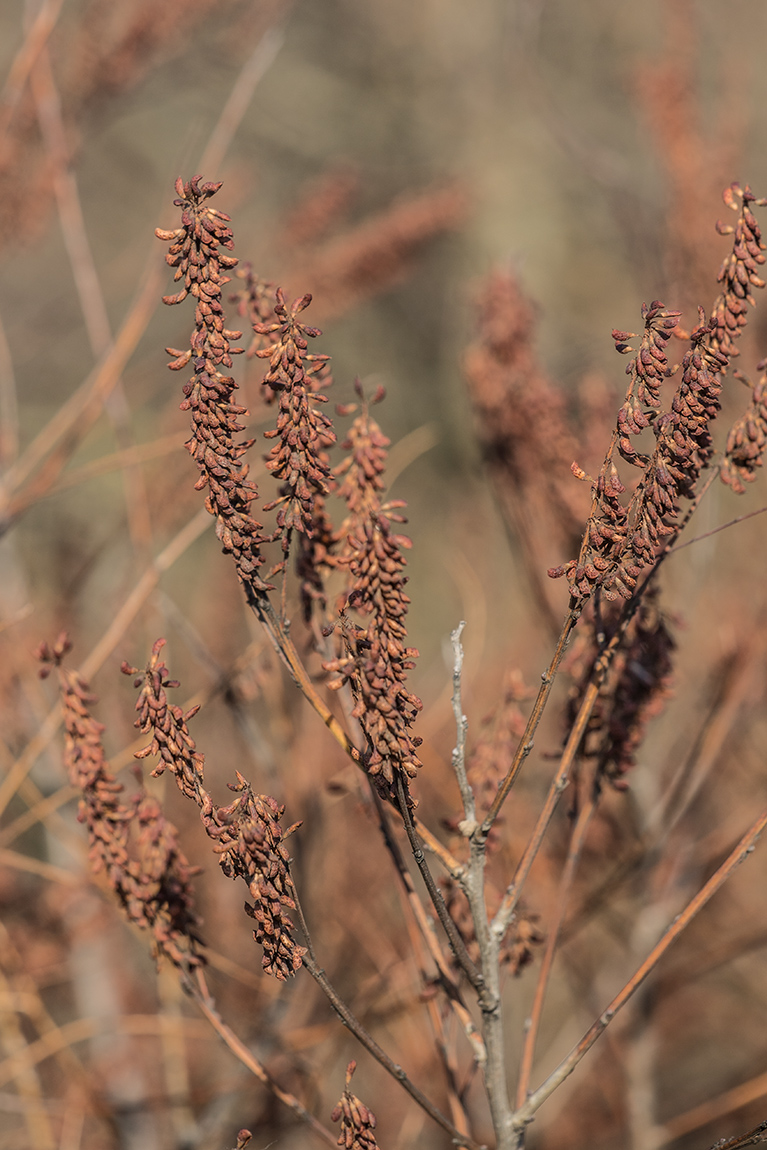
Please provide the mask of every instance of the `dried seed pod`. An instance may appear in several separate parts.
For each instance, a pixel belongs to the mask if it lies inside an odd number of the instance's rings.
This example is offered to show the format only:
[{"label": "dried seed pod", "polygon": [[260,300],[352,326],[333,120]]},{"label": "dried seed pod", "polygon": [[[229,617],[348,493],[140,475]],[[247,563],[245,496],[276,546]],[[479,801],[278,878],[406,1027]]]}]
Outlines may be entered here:
[{"label": "dried seed pod", "polygon": [[723,262],[718,277],[723,289],[712,310],[712,318],[716,327],[710,345],[730,358],[740,354],[735,344],[747,322],[747,304],[755,305],[751,287],[763,288],[765,284],[758,274],[758,269],[765,261],[761,232],[750,205],[765,206],[767,199],[757,199],[747,184],[745,188],[734,182],[723,194],[724,202],[730,209],[739,213],[737,224],[733,227],[717,223],[719,234],[733,234],[733,248]]},{"label": "dried seed pod", "polygon": [[[763,465],[767,441],[767,373],[763,373],[755,385],[739,373],[735,373],[752,389],[751,401],[746,411],[733,425],[729,433],[720,472],[721,479],[737,494],[744,494],[745,484],[754,480],[758,469]],[[765,367],[765,360],[757,366]]]},{"label": "dried seed pod", "polygon": [[265,438],[279,440],[270,451],[266,466],[282,485],[279,497],[264,507],[266,511],[277,509],[277,529],[272,538],[280,540],[283,552],[287,555],[293,530],[311,539],[317,530],[316,501],[327,496],[330,471],[327,450],[336,441],[331,419],[318,410],[317,406],[328,401],[318,388],[329,386],[328,356],[308,353],[308,341],[320,335],[320,331],[301,322],[298,317],[311,301],[311,294],[294,301],[290,308],[286,307],[281,289],[277,289],[274,311],[276,322],[254,324],[257,335],[274,337],[267,346],[256,350],[257,357],[269,359],[269,367],[262,384],[278,396],[279,409],[276,427],[265,433]]},{"label": "dried seed pod", "polygon": [[94,873],[103,873],[129,922],[152,933],[156,956],[163,955],[178,967],[188,969],[204,962],[198,951],[200,921],[194,909],[192,879],[200,870],[190,865],[179,846],[176,828],[165,818],[158,802],[142,788],[125,804],[123,786],[109,770],[101,739],[103,728],[91,715],[90,708],[95,701],[86,682],[75,672],[64,669],[61,662],[72,646],[64,633],[52,647],[43,643],[38,651],[44,677],[57,668],[66,735],[64,759],[71,783],[81,792],[78,820],[86,825],[89,843],[89,857]]},{"label": "dried seed pod", "polygon": [[[405,646],[407,634],[405,622],[410,600],[404,592],[406,560],[402,551],[412,546],[408,538],[393,531],[393,524],[403,523],[400,501],[381,504],[387,441],[364,403],[344,444],[351,453],[335,472],[341,480],[339,491],[346,500],[349,515],[344,525],[345,540],[334,562],[348,570],[347,594],[340,610],[342,653],[324,667],[338,676],[330,685],[336,687],[348,680],[355,700],[354,716],[359,719],[368,743],[365,766],[383,797],[395,801],[399,781],[409,797],[409,784],[421,763],[416,751],[422,741],[409,733],[422,706],[420,699],[406,689],[407,672],[413,669],[418,650]],[[365,626],[350,622],[347,607],[368,620]]]},{"label": "dried seed pod", "polygon": [[[657,604],[657,588],[650,586],[611,665],[610,673],[601,688],[580,748],[580,757],[595,760],[597,781],[607,779],[615,789],[626,790],[625,774],[635,765],[637,751],[644,739],[647,723],[662,710],[671,688],[675,643],[666,618]],[[569,733],[580,709],[584,694],[592,681],[595,664],[602,652],[605,639],[597,641],[595,617],[589,614],[564,667],[574,679],[566,709],[564,730]],[[608,641],[617,621],[614,608],[611,614],[600,616],[598,626]]]},{"label": "dried seed pod", "polygon": [[377,1122],[375,1115],[350,1090],[351,1079],[356,1068],[356,1061],[352,1060],[348,1065],[346,1073],[346,1086],[342,1096],[331,1115],[331,1121],[336,1122],[341,1121],[341,1131],[338,1138],[338,1145],[348,1150],[376,1150],[378,1145],[374,1132]]},{"label": "dried seed pod", "polygon": [[221,869],[227,877],[245,879],[254,904],[245,906],[246,912],[258,922],[254,936],[264,950],[262,964],[266,972],[283,981],[294,974],[301,967],[301,957],[306,951],[292,939],[293,925],[285,910],[295,908],[292,880],[289,871],[290,858],[283,841],[301,824],[295,824],[284,833],[279,823],[284,810],[272,797],[255,794],[245,779],[237,771],[237,783],[228,785],[239,797],[226,807],[216,806],[203,784],[204,756],[198,753],[186,723],[200,708],[194,707],[185,713],[167,700],[166,688],[178,687],[178,682],[169,677],[168,668],[160,656],[166,641],[160,638],[154,644],[149,662],[143,672],[123,663],[123,673],[135,676],[135,685],[141,688],[136,706],[139,716],[134,725],[152,736],[150,744],[136,754],[137,758],[160,754],[161,762],[152,774],[158,775],[168,768],[173,774],[182,793],[197,803],[205,831],[214,842]]},{"label": "dried seed pod", "polygon": [[220,248],[233,249],[233,235],[228,225],[229,217],[210,206],[208,200],[221,188],[221,183],[202,183],[198,175],[188,182],[176,181],[177,198],[173,203],[181,209],[182,226],[173,232],[157,230],[158,239],[172,240],[166,260],[176,271],[175,278],[184,280],[184,288],[174,296],[163,297],[166,304],[179,304],[189,293],[196,299],[195,324],[188,350],[166,349],[174,357],[169,367],[178,371],[191,361],[195,373],[183,388],[185,398],[180,408],[191,413],[191,436],[186,445],[201,474],[195,489],[207,489],[206,508],[216,519],[216,532],[225,553],[232,555],[240,581],[260,593],[270,589],[256,574],[263,563],[261,525],[250,514],[250,506],[257,497],[257,486],[248,478],[249,466],[241,461],[254,440],[236,441],[236,436],[245,429],[239,418],[249,412],[232,401],[238,384],[219,369],[232,366],[232,356],[243,352],[230,344],[241,337],[241,332],[227,330],[222,301],[222,289],[230,280],[225,273],[237,266],[237,258],[221,253]]}]

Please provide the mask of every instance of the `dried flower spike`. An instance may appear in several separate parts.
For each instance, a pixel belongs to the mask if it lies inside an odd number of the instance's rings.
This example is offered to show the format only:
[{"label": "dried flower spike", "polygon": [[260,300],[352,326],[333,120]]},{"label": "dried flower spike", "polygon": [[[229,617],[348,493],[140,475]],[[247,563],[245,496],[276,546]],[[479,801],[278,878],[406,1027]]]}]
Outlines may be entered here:
[{"label": "dried flower spike", "polygon": [[[720,472],[721,479],[737,494],[744,494],[745,484],[754,480],[758,469],[763,465],[767,441],[767,372],[763,373],[756,385],[736,371],[735,375],[742,379],[752,390],[752,397],[748,409],[734,424],[729,433]],[[767,366],[767,361],[762,360],[757,366],[761,370]]]},{"label": "dried flower spike", "polygon": [[412,546],[408,538],[392,531],[392,524],[405,522],[397,510],[405,505],[400,501],[381,503],[387,441],[364,403],[344,444],[350,454],[335,474],[343,477],[339,488],[351,513],[346,522],[347,540],[335,561],[349,572],[346,606],[368,620],[366,627],[349,621],[345,608],[341,611],[343,654],[324,666],[338,676],[330,685],[334,689],[349,681],[355,701],[354,716],[359,720],[367,740],[366,767],[383,797],[394,801],[400,781],[407,795],[409,784],[421,763],[416,752],[421,740],[409,733],[422,706],[420,699],[406,689],[407,672],[412,669],[419,651],[404,645],[407,635],[405,621],[410,600],[403,590],[406,583],[404,550]]},{"label": "dried flower spike", "polygon": [[[627,508],[621,499],[625,489],[614,461],[615,447],[625,459],[637,467],[652,468],[651,457],[635,452],[630,439],[651,425],[657,428],[656,416],[660,401],[659,388],[663,380],[671,375],[666,354],[666,345],[678,323],[679,313],[666,310],[659,300],[649,306],[643,305],[644,330],[639,350],[626,367],[629,383],[624,402],[618,414],[616,429],[594,488],[594,499],[578,559],[548,572],[552,578],[567,574],[573,598],[583,601],[600,586],[608,599],[630,595],[641,567],[626,557],[633,556],[633,538],[636,533],[644,546],[646,536],[650,546],[658,542],[663,526],[656,526],[648,512],[648,523],[639,522],[634,512],[636,495]],[[618,353],[625,354],[633,350],[626,343],[633,333],[614,331],[613,335]]]},{"label": "dried flower spike", "polygon": [[328,494],[327,482],[330,473],[327,450],[336,440],[332,421],[318,410],[316,405],[328,402],[318,389],[331,383],[327,368],[328,356],[308,353],[308,341],[321,334],[318,329],[304,324],[297,318],[311,302],[311,294],[297,299],[287,308],[282,291],[277,289],[275,309],[276,323],[254,325],[255,333],[274,337],[269,346],[256,351],[257,357],[269,359],[269,368],[262,383],[279,395],[279,411],[276,428],[266,432],[264,437],[279,440],[270,451],[266,466],[282,484],[280,497],[265,506],[265,510],[277,509],[277,530],[272,538],[280,539],[285,556],[289,551],[291,535],[294,530],[309,538],[315,534],[317,523],[315,508],[316,500]]},{"label": "dried flower spike", "polygon": [[94,700],[87,685],[76,672],[65,670],[60,664],[72,645],[63,633],[52,648],[43,643],[38,651],[44,677],[57,668],[66,734],[64,759],[71,783],[81,794],[78,820],[86,825],[89,842],[89,856],[94,873],[103,873],[129,922],[152,933],[156,955],[165,955],[175,966],[188,969],[203,963],[198,951],[200,921],[195,911],[191,880],[200,870],[190,865],[179,847],[176,828],[165,818],[157,801],[142,788],[127,803],[123,802],[124,787],[110,772],[101,740],[103,728],[89,713]]},{"label": "dried flower spike", "polygon": [[[626,774],[635,765],[637,752],[642,743],[649,720],[661,712],[670,692],[673,672],[673,655],[676,645],[667,621],[657,602],[657,587],[650,585],[612,663],[609,675],[601,688],[580,748],[580,756],[596,762],[596,781],[608,780],[616,790],[627,790]],[[574,645],[566,668],[576,679],[566,706],[564,730],[569,732],[580,710],[584,695],[593,678],[595,664],[602,652],[604,640],[598,643],[595,633],[595,620],[591,616],[588,627]],[[608,642],[618,619],[614,614],[611,619],[600,618],[599,625]]]},{"label": "dried flower spike", "polygon": [[297,945],[292,938],[293,925],[285,909],[294,909],[293,886],[289,870],[290,856],[283,842],[300,824],[283,831],[279,821],[285,810],[272,797],[255,794],[245,779],[237,772],[237,783],[228,785],[239,796],[227,807],[216,806],[203,784],[204,756],[198,753],[186,723],[200,709],[196,707],[185,713],[167,700],[166,688],[175,688],[180,684],[171,677],[161,655],[166,640],[160,639],[154,643],[149,661],[143,673],[125,663],[122,668],[124,674],[136,676],[135,685],[141,688],[136,708],[139,716],[134,725],[152,736],[150,744],[135,754],[137,758],[160,754],[161,762],[152,774],[159,775],[167,769],[172,772],[182,793],[197,803],[205,832],[213,840],[221,869],[227,877],[245,879],[253,902],[244,908],[258,922],[254,936],[264,950],[262,964],[265,971],[284,981],[299,969],[305,949]]},{"label": "dried flower spike", "polygon": [[195,324],[188,350],[166,349],[174,358],[169,367],[180,371],[191,359],[194,373],[183,389],[185,397],[180,408],[191,412],[191,438],[185,443],[201,474],[195,489],[208,489],[206,508],[216,518],[216,532],[226,554],[232,554],[240,580],[260,593],[270,589],[256,574],[263,562],[261,525],[250,515],[250,506],[257,497],[256,485],[248,479],[249,468],[242,458],[255,441],[234,441],[244,427],[238,418],[248,414],[245,408],[232,402],[238,384],[219,369],[232,366],[232,355],[243,352],[230,344],[241,337],[241,332],[226,329],[221,290],[231,279],[224,273],[236,267],[237,259],[220,252],[220,248],[234,248],[228,216],[211,207],[207,201],[220,189],[221,183],[202,183],[198,175],[187,183],[176,180],[177,198],[173,203],[182,209],[182,226],[172,231],[156,230],[157,237],[171,243],[166,259],[185,284],[178,294],[164,297],[165,304],[178,304],[190,293],[196,299]]},{"label": "dried flower spike", "polygon": [[721,235],[734,234],[732,251],[723,261],[718,277],[723,289],[712,310],[712,316],[715,326],[711,346],[732,358],[740,354],[735,344],[747,322],[747,304],[755,305],[751,287],[763,288],[766,282],[757,274],[759,266],[766,263],[759,225],[750,207],[767,205],[767,199],[758,199],[747,184],[745,188],[734,182],[723,194],[724,203],[731,209],[740,213],[735,227],[717,222],[717,229]]},{"label": "dried flower spike", "polygon": [[378,1146],[374,1132],[377,1122],[375,1115],[350,1090],[351,1079],[356,1069],[356,1061],[352,1060],[348,1065],[346,1073],[346,1085],[341,1098],[331,1114],[331,1121],[336,1122],[341,1121],[341,1129],[338,1139],[338,1145],[346,1150],[375,1150]]}]

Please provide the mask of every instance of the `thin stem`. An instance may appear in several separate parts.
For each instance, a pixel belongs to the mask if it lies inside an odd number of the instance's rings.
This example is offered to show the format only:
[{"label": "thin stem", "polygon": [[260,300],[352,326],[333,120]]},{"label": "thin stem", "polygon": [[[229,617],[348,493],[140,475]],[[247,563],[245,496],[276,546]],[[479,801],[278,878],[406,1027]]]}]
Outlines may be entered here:
[{"label": "thin stem", "polygon": [[435,932],[429,923],[421,900],[418,895],[398,844],[391,831],[387,810],[372,780],[369,780],[371,794],[377,810],[381,832],[405,891],[409,906],[425,940],[430,954],[439,972],[439,981],[473,1049],[476,1062],[481,1066],[486,1060],[486,1052],[483,1041],[462,999],[460,990],[449,968]]},{"label": "thin stem", "polygon": [[595,670],[595,677],[587,688],[579,713],[571,730],[556,773],[551,783],[542,809],[526,848],[519,862],[513,879],[506,892],[492,923],[492,930],[501,939],[511,921],[524,885],[542,842],[561,795],[567,785],[570,769],[574,761],[609,664],[607,660],[603,670],[598,670],[600,659]]},{"label": "thin stem", "polygon": [[399,808],[414,857],[442,926],[445,931],[457,960],[481,1000],[485,991],[485,980],[471,959],[455,924],[448,911],[442,895],[434,880],[419,841],[404,791],[402,780],[397,778],[397,793]]},{"label": "thin stem", "polygon": [[378,1044],[339,996],[313,956],[313,949],[303,913],[299,910],[300,901],[293,885],[293,896],[309,952],[302,957],[302,964],[323,992],[342,1021],[364,1047],[394,1079],[398,1081],[420,1107],[451,1136],[454,1145],[465,1147],[469,1150],[483,1150],[478,1144],[457,1129],[442,1113],[411,1081],[402,1067],[393,1060]]},{"label": "thin stem", "polygon": [[561,926],[569,904],[570,892],[587,832],[597,805],[598,795],[592,776],[586,800],[580,810],[572,831],[568,853],[559,886],[557,903],[553,920],[550,924],[530,1015],[527,1021],[517,1089],[516,1104],[518,1108],[523,1105],[527,1097],[538,1033],[550,975],[557,947]]},{"label": "thin stem", "polygon": [[571,606],[565,619],[554,653],[547,669],[541,676],[542,682],[533,708],[509,769],[498,790],[491,806],[477,833],[486,839],[499,812],[512,787],[523,764],[534,745],[534,737],[550,695],[555,676],[571,633],[580,615],[580,607]]},{"label": "thin stem", "polygon": [[671,547],[668,552],[669,556],[674,555],[683,549],[693,544],[713,536],[724,530],[749,519],[767,512],[767,505],[753,511],[737,517],[709,531],[699,535],[685,542]]},{"label": "thin stem", "polygon": [[465,745],[468,722],[463,713],[461,690],[463,655],[460,639],[463,623],[451,635],[454,653],[453,688],[452,700],[456,726],[456,744],[452,759],[464,802],[464,821],[461,829],[469,841],[469,861],[460,882],[470,908],[479,955],[484,986],[478,998],[482,1016],[482,1030],[487,1055],[483,1070],[485,1086],[497,1140],[497,1150],[510,1150],[512,1143],[511,1108],[508,1090],[501,1004],[499,955],[500,939],[490,931],[485,896],[485,872],[487,837],[478,833],[474,795],[468,781],[465,762]]},{"label": "thin stem", "polygon": [[453,676],[452,707],[456,725],[456,745],[452,753],[452,764],[460,789],[463,803],[464,817],[463,827],[469,830],[469,834],[476,826],[476,809],[473,791],[467,777],[465,755],[468,723],[462,709],[461,688],[463,661],[463,649],[460,641],[462,632],[465,626],[465,621],[461,621],[459,625],[451,634],[451,641],[454,655]]},{"label": "thin stem", "polygon": [[513,1123],[516,1130],[523,1131],[539,1108],[572,1072],[621,1009],[650,974],[670,946],[730,876],[755,848],[757,842],[767,823],[767,809],[764,809],[746,832],[721,866],[675,919],[648,956],[574,1048],[542,1084],[514,1114]]},{"label": "thin stem", "polygon": [[182,972],[181,979],[183,987],[194,1000],[208,1021],[234,1055],[289,1109],[316,1134],[331,1146],[337,1147],[336,1135],[320,1123],[291,1093],[284,1090],[278,1085],[260,1062],[221,1018],[210,995],[202,972],[198,968],[193,978]]}]

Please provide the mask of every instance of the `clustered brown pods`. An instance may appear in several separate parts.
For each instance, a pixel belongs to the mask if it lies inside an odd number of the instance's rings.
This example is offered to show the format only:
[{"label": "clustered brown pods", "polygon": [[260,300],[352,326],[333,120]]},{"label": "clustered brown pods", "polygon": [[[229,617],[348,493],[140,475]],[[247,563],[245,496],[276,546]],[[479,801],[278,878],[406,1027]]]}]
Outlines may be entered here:
[{"label": "clustered brown pods", "polygon": [[377,1124],[376,1118],[372,1111],[353,1094],[350,1089],[351,1078],[356,1068],[356,1061],[352,1060],[348,1065],[346,1075],[346,1086],[341,1098],[331,1114],[332,1121],[336,1122],[341,1121],[341,1131],[338,1138],[338,1145],[346,1150],[377,1150],[377,1143],[374,1131]]},{"label": "clustered brown pods", "polygon": [[743,494],[745,490],[744,483],[753,481],[759,468],[763,465],[767,441],[767,374],[764,370],[767,365],[767,360],[762,360],[756,367],[764,372],[755,385],[739,373],[735,373],[752,389],[751,402],[745,412],[733,425],[729,433],[720,472],[722,480],[737,494]]},{"label": "clustered brown pods", "polygon": [[94,719],[89,708],[96,701],[85,681],[75,672],[64,669],[61,664],[71,645],[65,634],[53,646],[43,643],[38,650],[44,677],[57,668],[66,735],[64,758],[70,781],[80,794],[78,820],[86,825],[89,843],[89,857],[94,873],[103,873],[129,922],[152,933],[156,955],[164,955],[176,966],[187,969],[203,962],[198,952],[200,920],[195,912],[192,879],[200,870],[190,865],[179,846],[176,828],[165,817],[157,800],[141,788],[125,803],[123,786],[109,770],[101,739],[104,727]]},{"label": "clustered brown pods", "polygon": [[[608,599],[633,597],[640,572],[653,564],[666,537],[673,535],[680,515],[679,498],[692,498],[698,479],[714,454],[710,427],[720,408],[721,381],[747,319],[748,304],[754,304],[751,288],[766,286],[756,271],[765,261],[760,229],[750,206],[767,204],[745,188],[733,183],[724,193],[725,203],[739,214],[736,226],[717,225],[721,234],[733,234],[733,248],[724,261],[717,280],[724,286],[707,321],[702,308],[681,366],[681,380],[668,411],[658,415],[660,383],[670,374],[664,349],[680,313],[666,311],[658,300],[643,310],[645,326],[641,349],[626,368],[631,378],[615,434],[594,489],[594,501],[578,559],[549,571],[551,577],[567,576],[573,601],[580,604],[599,587]],[[721,475],[736,487],[740,481],[735,455],[744,460],[744,474],[761,460],[759,405],[763,402],[760,391],[752,408],[731,433],[732,462],[725,462]],[[645,471],[627,505],[620,499],[626,490],[613,460],[615,445],[624,459]],[[629,439],[651,425],[657,444],[649,456],[636,452]],[[631,350],[626,343],[633,333],[613,332],[620,353]]]},{"label": "clustered brown pods", "polygon": [[250,514],[250,506],[257,497],[256,485],[248,479],[249,466],[241,460],[255,440],[235,441],[235,437],[245,429],[238,418],[248,414],[246,408],[232,402],[237,383],[219,369],[232,367],[232,356],[243,351],[230,345],[243,333],[226,329],[221,290],[231,279],[224,273],[236,267],[237,259],[221,252],[219,248],[233,249],[233,239],[228,216],[211,207],[207,201],[221,188],[221,183],[201,183],[199,175],[188,182],[176,181],[177,198],[173,203],[181,209],[181,227],[171,231],[156,229],[157,238],[172,242],[166,260],[176,270],[175,279],[185,281],[178,294],[164,297],[165,304],[181,303],[189,293],[196,299],[195,324],[188,350],[166,349],[174,358],[169,367],[179,371],[191,361],[195,373],[184,387],[183,409],[191,412],[191,438],[185,443],[201,474],[195,488],[208,490],[205,507],[216,520],[216,531],[225,552],[232,555],[241,581],[259,591],[268,589],[256,572],[263,563],[261,526]]},{"label": "clustered brown pods", "polygon": [[[627,790],[626,774],[635,765],[637,752],[642,743],[648,722],[661,711],[669,694],[673,672],[673,656],[676,645],[668,621],[659,607],[657,588],[652,584],[644,594],[640,605],[613,659],[608,677],[601,687],[580,747],[580,759],[594,761],[597,786],[605,779],[617,790]],[[564,667],[573,680],[564,715],[563,729],[568,734],[577,717],[605,642],[611,638],[619,619],[614,606],[606,619],[604,612],[599,620],[600,640],[597,636],[594,617],[587,611],[583,626]]]},{"label": "clustered brown pods", "polygon": [[384,798],[395,800],[398,781],[406,791],[421,762],[416,752],[421,740],[410,733],[422,705],[420,699],[406,689],[407,672],[412,669],[419,651],[405,645],[407,634],[405,622],[410,600],[403,590],[407,581],[403,551],[411,546],[409,538],[394,531],[393,524],[403,524],[402,501],[381,502],[387,441],[364,402],[343,445],[350,453],[336,473],[343,478],[339,489],[347,503],[346,539],[336,561],[348,569],[348,587],[345,605],[368,621],[363,626],[350,621],[343,609],[340,633],[344,649],[338,658],[325,664],[325,669],[338,675],[329,685],[336,689],[348,681],[355,699],[354,715],[359,721],[367,740],[366,768]]},{"label": "clustered brown pods", "polygon": [[751,287],[764,288],[765,282],[758,274],[758,268],[765,263],[764,249],[759,226],[750,206],[765,206],[767,200],[755,196],[748,185],[744,188],[734,182],[723,194],[724,202],[730,209],[740,214],[735,226],[717,223],[717,230],[721,235],[734,235],[732,250],[723,261],[718,277],[723,289],[712,308],[712,320],[716,325],[711,344],[730,358],[740,354],[735,344],[747,322],[748,303],[753,307],[755,302],[751,291]]},{"label": "clustered brown pods", "polygon": [[311,295],[305,295],[286,307],[281,289],[277,289],[274,311],[276,322],[255,325],[256,334],[273,336],[269,345],[256,351],[257,357],[269,359],[269,367],[263,382],[266,387],[277,393],[279,409],[276,428],[266,431],[265,438],[278,440],[269,453],[266,467],[281,484],[280,496],[265,506],[264,511],[277,510],[277,530],[272,537],[281,541],[283,552],[287,555],[293,530],[311,539],[316,529],[315,501],[328,494],[329,463],[326,451],[336,440],[331,420],[315,406],[328,401],[319,391],[320,386],[328,386],[331,381],[327,370],[328,356],[308,353],[308,341],[320,335],[319,329],[304,324],[297,318],[311,301]]},{"label": "clustered brown pods", "polygon": [[221,868],[227,877],[245,879],[254,903],[245,907],[257,923],[255,937],[264,950],[262,963],[266,972],[283,981],[300,969],[303,950],[292,938],[293,925],[285,910],[295,908],[289,871],[290,858],[283,841],[299,824],[283,831],[279,823],[284,810],[271,797],[254,793],[245,779],[237,771],[237,783],[228,785],[239,796],[227,807],[216,806],[203,784],[204,756],[198,753],[186,723],[197,711],[197,706],[186,713],[168,701],[166,689],[180,685],[169,677],[168,669],[161,656],[166,640],[160,638],[154,644],[149,662],[142,672],[124,663],[122,669],[125,674],[136,676],[135,685],[140,688],[135,725],[145,733],[151,733],[151,743],[136,754],[137,759],[160,754],[160,763],[152,774],[159,775],[167,769],[172,772],[182,793],[197,803],[206,833],[214,841]]}]

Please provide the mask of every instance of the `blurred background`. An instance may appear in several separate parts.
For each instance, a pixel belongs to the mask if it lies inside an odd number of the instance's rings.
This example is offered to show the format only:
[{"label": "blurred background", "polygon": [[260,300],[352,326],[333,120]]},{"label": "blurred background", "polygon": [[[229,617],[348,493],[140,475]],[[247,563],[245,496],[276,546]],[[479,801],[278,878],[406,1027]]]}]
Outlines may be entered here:
[{"label": "blurred background", "polygon": [[[119,662],[142,664],[161,633],[184,697],[206,702],[193,731],[221,797],[236,768],[306,821],[293,850],[328,968],[382,1043],[443,1106],[444,1075],[422,1021],[426,1007],[394,879],[385,875],[365,796],[338,749],[325,744],[244,607],[234,573],[199,510],[177,375],[167,373],[164,349],[188,344],[192,306],[162,307],[171,279],[153,228],[176,226],[173,180],[198,173],[224,184],[214,204],[232,217],[236,255],[289,295],[314,294],[306,319],[324,330],[317,349],[333,356],[332,404],[351,401],[355,377],[388,393],[376,415],[391,441],[390,492],[409,503],[410,640],[422,653],[410,685],[424,700],[419,814],[448,838],[458,796],[450,774],[449,631],[466,619],[464,703],[475,739],[484,738],[504,761],[567,604],[565,581],[548,583],[544,570],[572,557],[590,493],[569,474],[572,459],[595,475],[626,385],[610,329],[641,330],[640,305],[659,298],[692,328],[699,304],[710,310],[728,241],[715,232],[723,188],[735,179],[767,194],[767,12],[759,0],[568,3],[564,0],[318,0],[290,3],[273,0],[47,0],[43,3],[0,4],[0,516],[0,689],[3,695],[0,808],[1,1004],[0,1147],[231,1147],[241,1126],[253,1129],[257,1147],[316,1144],[215,1040],[97,886],[91,885],[54,730],[54,690],[37,680],[32,650],[65,627],[97,696],[107,750],[130,788],[133,700]],[[663,604],[679,643],[672,697],[651,727],[626,794],[610,794],[593,829],[541,1033],[536,1082],[564,1055],[734,841],[765,794],[765,528],[760,517],[700,541],[667,563]],[[758,853],[678,945],[649,990],[541,1113],[528,1138],[532,1147],[704,1147],[764,1119],[767,1102],[764,863]],[[165,799],[191,859],[206,868],[198,884],[206,937],[219,940],[211,980],[221,1008],[275,1074],[327,1122],[354,1047],[306,979],[283,990],[265,982],[238,891],[216,872],[191,814],[171,785]],[[554,714],[522,779],[494,864],[502,890],[549,778],[563,728]],[[373,1064],[361,1061],[354,1088],[379,1115],[380,1146],[446,1145]],[[531,889],[529,910],[544,935],[568,838],[564,808]],[[716,484],[696,516],[695,536],[765,504],[762,477],[741,497]],[[235,367],[257,436],[274,420],[260,393],[261,361],[243,357]],[[529,969],[507,987],[512,1072],[535,976]],[[451,1035],[477,1134],[490,1137],[482,1095],[459,1035]],[[767,346],[764,301],[759,300],[737,364],[752,380]],[[749,399],[745,387],[728,379],[717,445]],[[489,396],[483,354],[501,363],[503,392]],[[506,411],[520,417],[507,456],[496,441]],[[361,876],[379,893],[375,907],[356,902]],[[672,792],[677,806],[665,822],[657,813]]]}]

